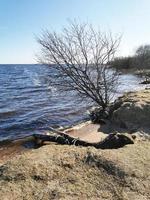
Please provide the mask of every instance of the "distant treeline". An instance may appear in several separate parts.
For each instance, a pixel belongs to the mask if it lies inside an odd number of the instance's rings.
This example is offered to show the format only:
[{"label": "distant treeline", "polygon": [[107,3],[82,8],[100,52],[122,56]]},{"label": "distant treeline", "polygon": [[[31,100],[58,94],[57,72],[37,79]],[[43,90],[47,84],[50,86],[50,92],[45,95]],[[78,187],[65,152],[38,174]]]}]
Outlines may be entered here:
[{"label": "distant treeline", "polygon": [[146,70],[144,69],[150,70],[150,45],[143,45],[139,47],[138,47],[133,56],[124,57],[120,57],[116,58],[110,63],[109,63],[111,67],[115,68],[119,70]]}]

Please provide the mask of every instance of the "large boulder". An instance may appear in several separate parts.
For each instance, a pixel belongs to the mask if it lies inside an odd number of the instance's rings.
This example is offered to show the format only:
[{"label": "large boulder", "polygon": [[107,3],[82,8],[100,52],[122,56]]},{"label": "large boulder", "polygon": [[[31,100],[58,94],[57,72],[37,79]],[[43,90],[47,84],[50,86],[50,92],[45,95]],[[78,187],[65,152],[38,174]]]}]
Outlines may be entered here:
[{"label": "large boulder", "polygon": [[144,91],[133,92],[127,93],[122,97],[115,101],[114,106],[114,108],[112,116],[112,122],[118,125],[122,128],[126,128],[130,130],[135,129],[142,129],[144,128],[149,129],[150,127],[150,90],[142,90]]}]

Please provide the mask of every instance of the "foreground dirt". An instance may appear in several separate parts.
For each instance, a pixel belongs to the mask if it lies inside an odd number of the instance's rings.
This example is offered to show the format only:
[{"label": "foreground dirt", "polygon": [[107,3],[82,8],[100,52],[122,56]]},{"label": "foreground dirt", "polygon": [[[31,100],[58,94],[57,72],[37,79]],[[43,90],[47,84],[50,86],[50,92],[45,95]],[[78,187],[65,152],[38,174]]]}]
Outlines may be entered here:
[{"label": "foreground dirt", "polygon": [[0,199],[6,200],[7,199],[15,200],[46,199],[93,199],[93,200],[100,199],[129,199],[136,200],[149,199],[150,195],[150,158],[149,154],[150,150],[150,145],[149,141],[138,141],[133,145],[129,145],[123,148],[112,150],[97,150],[94,148],[87,148],[71,146],[64,146],[52,144],[40,148],[35,150],[31,150],[21,155],[15,157],[0,167]]}]

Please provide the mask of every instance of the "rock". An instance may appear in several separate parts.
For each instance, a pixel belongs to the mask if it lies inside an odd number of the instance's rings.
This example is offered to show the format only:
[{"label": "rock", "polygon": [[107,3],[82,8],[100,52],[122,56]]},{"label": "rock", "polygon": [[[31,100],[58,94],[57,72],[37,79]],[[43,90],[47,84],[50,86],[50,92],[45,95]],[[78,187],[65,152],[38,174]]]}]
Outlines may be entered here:
[{"label": "rock", "polygon": [[117,100],[114,105],[116,106],[113,112],[112,116],[111,121],[119,126],[119,127],[128,129],[129,130],[137,130],[150,127],[150,90],[145,90],[137,92],[132,92],[128,93],[122,97]]},{"label": "rock", "polygon": [[132,135],[132,137],[134,140],[138,137],[136,135]]},{"label": "rock", "polygon": [[92,122],[95,123],[105,124],[105,120],[108,119],[109,115],[109,112],[106,110],[101,109],[103,108],[97,107],[93,109],[90,111],[90,117]]},{"label": "rock", "polygon": [[141,84],[150,84],[150,80],[146,80],[140,83]]},{"label": "rock", "polygon": [[100,143],[102,149],[114,149],[122,147],[128,144],[134,144],[134,139],[128,134],[118,133],[115,133],[111,134],[104,139],[101,143],[101,145]]}]

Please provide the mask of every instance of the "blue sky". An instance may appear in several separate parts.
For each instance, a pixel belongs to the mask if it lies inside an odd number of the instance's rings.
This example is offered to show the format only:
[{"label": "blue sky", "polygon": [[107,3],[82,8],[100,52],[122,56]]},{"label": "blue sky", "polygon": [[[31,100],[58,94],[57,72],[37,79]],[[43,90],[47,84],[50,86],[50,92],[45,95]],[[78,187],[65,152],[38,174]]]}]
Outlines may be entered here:
[{"label": "blue sky", "polygon": [[67,23],[67,19],[72,19],[76,18],[82,21],[88,21],[99,27],[103,31],[111,30],[115,34],[119,33],[123,34],[122,42],[121,42],[119,54],[122,55],[131,55],[137,47],[142,44],[150,44],[150,0],[81,0],[0,0],[0,63],[36,63],[36,59],[35,55],[38,51],[38,46],[34,35],[38,35],[42,29],[46,28],[50,30],[59,30]]}]

